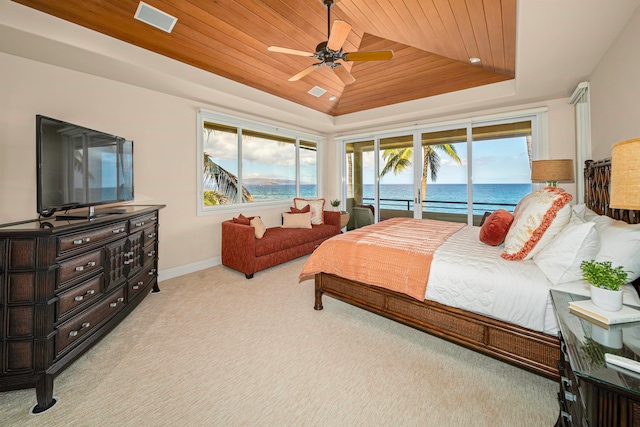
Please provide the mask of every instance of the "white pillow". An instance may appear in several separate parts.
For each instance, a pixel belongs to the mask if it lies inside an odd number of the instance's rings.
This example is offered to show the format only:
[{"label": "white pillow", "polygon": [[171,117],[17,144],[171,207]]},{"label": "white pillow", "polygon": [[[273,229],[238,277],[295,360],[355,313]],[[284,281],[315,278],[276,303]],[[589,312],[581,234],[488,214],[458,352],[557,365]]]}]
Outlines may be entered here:
[{"label": "white pillow", "polygon": [[305,213],[283,213],[283,224],[280,228],[303,228],[310,229],[312,228],[311,221],[311,212],[307,212]]},{"label": "white pillow", "polygon": [[317,225],[324,224],[324,209],[325,199],[312,199],[294,198],[293,200],[295,208],[300,209],[304,208],[306,205],[310,205],[311,217],[311,224]]},{"label": "white pillow", "polygon": [[583,260],[593,260],[600,249],[600,239],[593,222],[586,222],[573,215],[569,224],[554,237],[549,244],[540,250],[533,258],[534,263],[541,269],[553,286],[582,279],[583,277],[580,265]]},{"label": "white pillow", "polygon": [[593,221],[600,237],[601,243],[601,247],[595,258],[596,261],[611,261],[613,267],[621,265],[629,272],[629,281],[632,281],[640,277],[640,224],[629,225],[625,222],[613,219],[606,216],[597,216]]},{"label": "white pillow", "polygon": [[259,216],[256,216],[250,221],[250,225],[254,227],[255,231],[255,237],[259,239],[261,239],[264,235],[266,231],[266,228],[262,220]]},{"label": "white pillow", "polygon": [[504,246],[504,251],[501,255],[502,259],[517,260],[529,259],[550,242],[553,238],[569,221],[572,212],[569,202],[573,197],[559,188],[547,187],[523,197],[514,210],[514,220],[505,239]]}]

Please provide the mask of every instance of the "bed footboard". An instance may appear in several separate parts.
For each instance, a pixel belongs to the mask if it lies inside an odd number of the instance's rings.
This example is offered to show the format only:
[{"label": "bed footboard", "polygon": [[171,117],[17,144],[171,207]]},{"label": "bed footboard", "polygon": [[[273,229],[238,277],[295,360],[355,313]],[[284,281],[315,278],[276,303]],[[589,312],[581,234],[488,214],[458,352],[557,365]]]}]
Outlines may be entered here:
[{"label": "bed footboard", "polygon": [[326,294],[340,300],[431,334],[546,377],[557,380],[559,376],[558,361],[560,357],[560,345],[557,337],[430,301],[421,302],[402,294],[328,274],[322,273],[315,276],[315,310],[322,310],[322,295]]}]

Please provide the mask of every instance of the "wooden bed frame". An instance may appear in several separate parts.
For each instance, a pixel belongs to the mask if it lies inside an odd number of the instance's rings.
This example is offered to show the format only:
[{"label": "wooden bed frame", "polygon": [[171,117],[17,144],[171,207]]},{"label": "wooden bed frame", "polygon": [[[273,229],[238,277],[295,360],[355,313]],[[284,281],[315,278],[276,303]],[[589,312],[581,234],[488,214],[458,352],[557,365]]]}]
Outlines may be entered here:
[{"label": "wooden bed frame", "polygon": [[[322,298],[324,294],[463,346],[552,379],[559,379],[558,361],[560,357],[559,339],[554,336],[484,316],[430,301],[418,301],[405,295],[382,288],[350,280],[326,273],[320,273],[315,276],[315,310],[322,310]],[[585,204],[599,214],[605,215],[631,223],[640,223],[640,211],[633,211],[610,209],[608,205],[611,160],[585,162]]]}]

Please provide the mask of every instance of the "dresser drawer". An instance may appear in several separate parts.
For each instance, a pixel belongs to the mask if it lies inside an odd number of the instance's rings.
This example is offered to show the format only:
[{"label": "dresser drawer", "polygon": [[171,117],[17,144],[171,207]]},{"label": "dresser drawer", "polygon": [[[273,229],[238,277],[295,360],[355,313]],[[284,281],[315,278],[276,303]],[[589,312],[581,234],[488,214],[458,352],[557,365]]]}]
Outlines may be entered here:
[{"label": "dresser drawer", "polygon": [[143,265],[147,266],[154,263],[154,262],[157,258],[156,246],[153,243],[152,245],[146,246],[143,251]]},{"label": "dresser drawer", "polygon": [[143,242],[144,246],[154,245],[157,239],[157,228],[158,227],[155,226],[147,228],[143,231]]},{"label": "dresser drawer", "polygon": [[104,274],[100,274],[99,275],[88,280],[60,294],[57,305],[57,313],[56,322],[62,318],[68,313],[74,309],[82,306],[101,295]]},{"label": "dresser drawer", "polygon": [[112,224],[98,228],[61,236],[58,239],[58,255],[80,248],[90,246],[102,242],[106,242],[127,233],[127,222],[120,222],[120,223]]},{"label": "dresser drawer", "polygon": [[154,267],[156,263],[151,263],[145,266],[143,270],[139,273],[132,279],[130,281],[128,285],[128,301],[131,301],[139,293],[145,289],[147,289],[149,284],[157,277],[157,271]]},{"label": "dresser drawer", "polygon": [[79,343],[87,336],[98,328],[106,321],[123,309],[125,305],[124,300],[124,287],[109,295],[84,312],[81,313],[64,323],[57,328],[56,349],[56,356],[60,355]]},{"label": "dresser drawer", "polygon": [[133,232],[137,230],[149,227],[157,224],[157,213],[147,215],[138,217],[130,220],[129,223],[129,232]]},{"label": "dresser drawer", "polygon": [[98,249],[92,252],[72,258],[66,261],[59,263],[57,288],[61,288],[71,280],[88,274],[97,271],[102,268],[102,249]]}]

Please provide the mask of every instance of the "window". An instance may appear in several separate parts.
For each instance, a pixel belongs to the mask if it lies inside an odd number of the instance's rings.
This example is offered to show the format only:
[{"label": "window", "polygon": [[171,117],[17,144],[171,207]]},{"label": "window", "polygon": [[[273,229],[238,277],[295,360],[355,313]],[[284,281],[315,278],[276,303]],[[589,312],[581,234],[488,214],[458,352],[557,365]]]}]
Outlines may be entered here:
[{"label": "window", "polygon": [[343,171],[345,177],[343,191],[347,209],[358,204],[372,204],[379,220],[395,217],[429,218],[477,225],[485,212],[500,209],[512,211],[519,200],[532,191],[530,163],[532,159],[540,158],[546,149],[546,110],[540,109],[522,114],[503,115],[499,117],[482,117],[448,123],[418,126],[408,129],[401,129],[384,134],[345,138]]},{"label": "window", "polygon": [[199,214],[224,209],[236,209],[239,205],[258,204],[262,207],[266,205],[288,203],[295,197],[318,197],[318,148],[321,138],[263,124],[230,117],[201,110],[198,114],[200,132],[198,157],[199,161],[198,204]]}]

